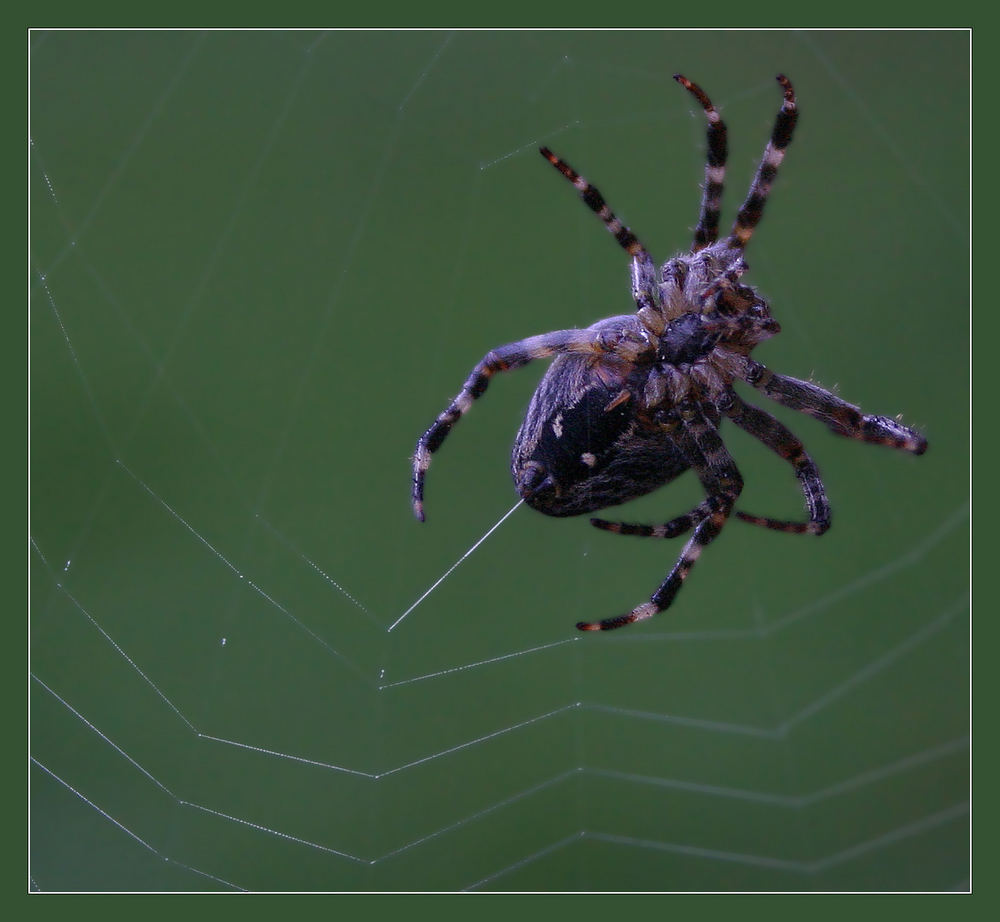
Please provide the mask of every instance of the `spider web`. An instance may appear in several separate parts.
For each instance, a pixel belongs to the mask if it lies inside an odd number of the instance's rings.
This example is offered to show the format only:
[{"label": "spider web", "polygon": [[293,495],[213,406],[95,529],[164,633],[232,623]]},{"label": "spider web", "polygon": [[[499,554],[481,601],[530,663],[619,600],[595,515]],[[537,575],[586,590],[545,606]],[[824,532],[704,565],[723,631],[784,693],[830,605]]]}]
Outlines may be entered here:
[{"label": "spider web", "polygon": [[[30,890],[945,890],[968,888],[968,417],[967,234],[967,33],[597,33],[33,32],[31,39],[31,657]],[[836,525],[820,542],[734,525],[704,555],[668,616],[612,635],[579,636],[574,621],[620,613],[650,594],[680,547],[605,535],[580,520],[551,520],[516,506],[506,469],[510,441],[538,374],[530,369],[498,380],[437,457],[428,477],[426,526],[411,521],[407,493],[411,447],[480,355],[496,344],[629,310],[625,262],[596,222],[532,151],[545,142],[586,174],[661,260],[687,243],[701,171],[704,120],[668,77],[679,69],[705,85],[730,125],[729,216],[743,194],[779,101],[772,76],[779,68],[794,77],[804,115],[749,261],[785,332],[758,353],[775,370],[819,380],[876,413],[902,410],[930,436],[931,450],[920,460],[837,439],[809,420],[781,412],[821,464]],[[745,508],[779,516],[799,513],[794,477],[743,433],[724,433],[746,479]],[[624,510],[626,520],[665,521],[698,498],[688,477]],[[900,65],[916,56],[937,61],[933,80]]]}]

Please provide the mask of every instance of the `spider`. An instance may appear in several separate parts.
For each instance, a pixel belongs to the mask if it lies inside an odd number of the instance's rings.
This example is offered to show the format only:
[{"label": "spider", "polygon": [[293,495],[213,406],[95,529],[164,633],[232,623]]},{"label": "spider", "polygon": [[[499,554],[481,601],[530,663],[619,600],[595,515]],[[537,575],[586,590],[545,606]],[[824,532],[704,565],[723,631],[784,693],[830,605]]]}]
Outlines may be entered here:
[{"label": "spider", "polygon": [[[830,527],[831,512],[819,471],[800,440],[776,418],[739,397],[732,386],[737,379],[780,404],[816,418],[838,435],[922,454],[928,441],[919,433],[888,417],[869,415],[816,384],[777,374],[750,357],[754,346],[780,332],[765,299],[740,280],[748,268],[743,254],[754,232],[796,124],[797,106],[793,84],[783,75],[776,76],[784,97],[751,187],[727,238],[717,240],[727,149],[726,127],[711,101],[699,86],[679,74],[673,76],[699,103],[707,118],[707,157],[700,213],[690,252],[677,255],[658,268],[644,245],[611,211],[599,191],[545,146],[539,151],[570,183],[631,258],[631,287],[636,313],[602,319],[586,329],[571,329],[537,335],[491,350],[473,369],[460,392],[416,444],[411,502],[417,519],[423,522],[423,482],[432,457],[457,421],[485,391],[492,376],[542,358],[555,357],[533,395],[513,445],[511,469],[518,493],[528,505],[549,516],[571,516],[601,510],[650,492],[693,469],[707,497],[687,513],[658,526],[591,519],[593,525],[616,534],[669,538],[692,532],[673,568],[649,599],[623,615],[575,625],[582,630],[609,630],[650,618],[670,607],[702,550],[716,539],[731,515],[758,526],[789,533],[820,535]],[[784,521],[733,510],[744,482],[718,431],[724,417],[753,436],[793,467],[804,497],[808,521]]]}]

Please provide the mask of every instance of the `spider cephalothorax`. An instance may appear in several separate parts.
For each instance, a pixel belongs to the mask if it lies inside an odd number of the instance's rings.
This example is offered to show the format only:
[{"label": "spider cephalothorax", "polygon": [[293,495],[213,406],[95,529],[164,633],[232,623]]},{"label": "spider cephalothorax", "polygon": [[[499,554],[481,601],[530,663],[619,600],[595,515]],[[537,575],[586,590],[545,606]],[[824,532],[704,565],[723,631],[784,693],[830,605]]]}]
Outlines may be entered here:
[{"label": "spider cephalothorax", "polygon": [[743,521],[784,532],[822,534],[830,525],[830,509],[818,470],[796,436],[770,414],[741,400],[732,387],[738,379],[777,402],[822,420],[835,434],[922,454],[928,445],[922,435],[887,417],[868,415],[815,384],[775,374],[749,356],[755,346],[780,331],[761,295],[740,281],[747,268],[743,253],[759,220],[798,116],[792,83],[778,76],[785,97],[753,183],[727,239],[717,241],[726,152],[726,128],[705,92],[682,76],[674,76],[704,108],[708,123],[708,152],[702,208],[690,253],[675,256],[658,269],[643,245],[612,213],[598,190],[545,147],[540,151],[570,182],[630,256],[635,314],[609,317],[584,330],[564,330],[532,337],[491,351],[476,365],[460,393],[418,442],[414,460],[413,505],[416,516],[423,521],[423,481],[432,456],[457,420],[485,390],[492,374],[555,355],[533,396],[514,443],[511,469],[519,495],[532,507],[551,516],[570,516],[603,509],[650,492],[692,468],[705,488],[706,499],[687,513],[657,527],[591,519],[594,525],[614,533],[669,538],[694,530],[671,572],[650,599],[624,616],[576,625],[582,630],[611,629],[653,616],[669,606],[702,549],[716,537],[731,514],[744,482],[717,432],[723,416],[757,438],[792,465],[803,492],[809,520],[792,522],[734,512]]}]

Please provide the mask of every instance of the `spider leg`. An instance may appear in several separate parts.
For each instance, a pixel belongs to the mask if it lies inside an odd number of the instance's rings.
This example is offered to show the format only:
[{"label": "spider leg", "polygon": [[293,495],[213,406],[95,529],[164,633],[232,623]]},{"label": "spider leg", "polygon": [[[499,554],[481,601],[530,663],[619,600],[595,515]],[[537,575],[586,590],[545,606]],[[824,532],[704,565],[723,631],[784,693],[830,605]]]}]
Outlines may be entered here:
[{"label": "spider leg", "polygon": [[882,416],[863,414],[860,408],[850,404],[828,391],[814,384],[774,373],[758,362],[750,360],[739,377],[776,402],[820,420],[836,435],[904,450],[920,456],[927,450],[927,441],[924,436],[892,419]]},{"label": "spider leg", "polygon": [[792,83],[783,75],[778,75],[777,79],[783,90],[784,98],[773,128],[771,137],[765,148],[762,158],[746,199],[740,209],[727,242],[729,246],[742,249],[746,246],[762,216],[764,207],[786,149],[790,142],[797,119],[797,105]]},{"label": "spider leg", "polygon": [[699,222],[695,230],[691,252],[696,252],[716,241],[717,236],[727,157],[727,129],[718,112],[702,89],[682,75],[675,73],[674,78],[697,99],[704,109],[707,120],[707,149],[704,187]]},{"label": "spider leg", "polygon": [[605,355],[612,352],[627,360],[634,360],[643,347],[622,338],[600,331],[574,329],[553,332],[535,336],[491,350],[473,369],[459,393],[418,441],[413,460],[412,503],[417,520],[424,521],[423,502],[423,489],[425,474],[431,463],[431,459],[458,420],[487,389],[490,378],[496,373],[520,367],[532,361],[563,353],[573,353],[589,355]]},{"label": "spider leg", "polygon": [[742,478],[733,460],[726,449],[716,429],[696,405],[688,405],[681,409],[681,424],[671,436],[684,453],[703,485],[714,508],[696,527],[668,576],[647,602],[639,605],[628,614],[595,622],[579,622],[576,627],[581,630],[610,630],[653,617],[670,606],[704,547],[711,543],[721,531],[743,487]]},{"label": "spider leg", "polygon": [[662,314],[656,279],[656,267],[648,251],[633,233],[613,213],[598,189],[581,176],[560,158],[545,147],[541,147],[540,152],[554,167],[574,185],[583,201],[601,220],[620,245],[632,258],[632,294],[642,320],[658,335],[664,331],[665,323],[656,319]]},{"label": "spider leg", "polygon": [[800,534],[822,534],[830,527],[831,513],[830,508],[818,469],[799,439],[773,416],[732,394],[732,404],[723,412],[738,426],[755,437],[792,465],[800,482],[809,516],[809,522],[792,522],[751,515],[737,510],[735,515],[746,522],[779,531]]},{"label": "spider leg", "polygon": [[[789,533],[822,535],[830,527],[831,511],[818,469],[799,439],[773,416],[731,394],[733,403],[723,412],[742,429],[757,438],[792,465],[801,484],[809,516],[809,522],[794,522],[753,515],[738,510],[733,513],[742,520],[758,526]],[[613,533],[645,537],[672,538],[684,534],[714,510],[713,499],[707,499],[687,513],[659,526],[609,521],[597,518],[591,518],[591,525]]]},{"label": "spider leg", "polygon": [[595,517],[590,519],[590,523],[597,528],[617,534],[645,537],[670,538],[678,537],[692,529],[715,509],[716,505],[711,499],[706,499],[688,512],[663,524],[655,526],[645,524],[611,521]]}]

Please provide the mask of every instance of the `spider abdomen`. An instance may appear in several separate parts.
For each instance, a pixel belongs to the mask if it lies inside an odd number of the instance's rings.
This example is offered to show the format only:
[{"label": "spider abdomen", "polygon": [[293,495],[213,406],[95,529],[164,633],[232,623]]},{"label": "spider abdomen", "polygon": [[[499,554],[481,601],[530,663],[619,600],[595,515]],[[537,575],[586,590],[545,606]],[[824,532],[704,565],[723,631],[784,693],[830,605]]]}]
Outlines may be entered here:
[{"label": "spider abdomen", "polygon": [[[688,468],[688,464],[663,434],[646,426],[638,419],[632,392],[640,389],[648,369],[610,356],[602,359],[565,353],[554,360],[536,389],[513,445],[511,470],[519,494],[533,508],[550,516],[573,516],[606,508],[652,491],[668,482]],[[607,331],[630,328],[636,323],[634,316],[608,318],[590,328]]]}]

